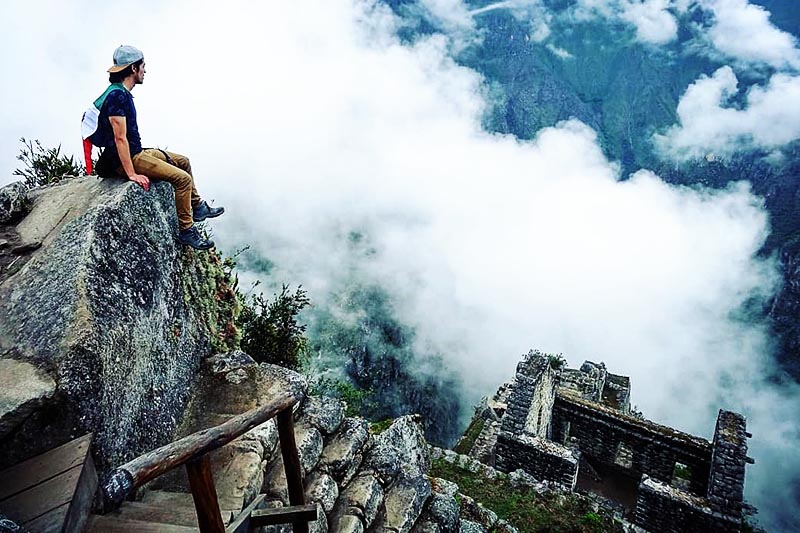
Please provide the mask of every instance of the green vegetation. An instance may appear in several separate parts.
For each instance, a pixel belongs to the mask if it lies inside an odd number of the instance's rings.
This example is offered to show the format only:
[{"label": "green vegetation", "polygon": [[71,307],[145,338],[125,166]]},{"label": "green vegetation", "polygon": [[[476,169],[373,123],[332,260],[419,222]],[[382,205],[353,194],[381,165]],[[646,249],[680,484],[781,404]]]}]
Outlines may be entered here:
[{"label": "green vegetation", "polygon": [[387,430],[395,420],[391,418],[386,419],[378,422],[374,422],[370,424],[370,428],[369,429],[372,434],[376,435],[381,433]]},{"label": "green vegetation", "polygon": [[506,477],[489,479],[462,469],[441,459],[433,462],[429,474],[452,481],[458,484],[460,492],[483,504],[487,508],[495,512],[499,517],[508,521],[522,533],[539,532],[565,532],[588,533],[617,532],[623,531],[621,524],[612,518],[593,511],[588,500],[576,494],[539,494],[530,489],[513,487]]},{"label": "green vegetation", "polygon": [[[346,400],[350,411],[369,420],[381,420],[415,412],[422,415],[426,438],[431,442],[449,447],[455,439],[460,410],[461,384],[454,372],[446,367],[440,354],[425,350],[424,345],[416,341],[416,331],[401,319],[386,289],[377,285],[365,284],[355,277],[338,290],[330,294],[323,305],[316,307],[309,313],[309,338],[314,356],[311,372],[317,371],[324,375],[333,369],[340,373],[333,378],[342,384],[327,383],[332,393]],[[350,240],[360,244],[353,253],[368,253],[367,238],[352,233]],[[367,391],[360,394],[355,391]]]},{"label": "green vegetation", "polygon": [[371,389],[362,389],[348,381],[335,381],[329,378],[324,378],[313,379],[311,393],[315,395],[333,396],[343,400],[346,404],[345,417],[363,416],[363,412],[374,410],[374,391]]},{"label": "green vegetation", "polygon": [[252,296],[250,302],[244,305],[238,320],[242,331],[241,348],[258,362],[275,364],[296,370],[300,368],[307,353],[307,340],[305,336],[306,325],[298,323],[298,314],[311,303],[306,292],[299,286],[294,293],[290,293],[288,286],[284,284],[279,294],[274,294],[271,302],[260,293]]},{"label": "green vegetation", "polygon": [[[240,329],[236,327],[236,321],[242,309],[242,300],[236,289],[238,281],[233,271],[235,263],[231,257],[222,261],[214,250],[200,253],[188,250],[182,274],[184,304],[193,309],[207,333],[212,353],[222,353],[238,348],[241,337]],[[173,334],[178,338],[181,333],[181,323],[174,323]]]},{"label": "green vegetation", "polygon": [[485,421],[480,417],[475,417],[470,423],[463,436],[459,440],[454,449],[455,453],[466,455],[471,451],[477,439],[484,427]]},{"label": "green vegetation", "polygon": [[691,480],[692,476],[691,468],[685,465],[680,463],[676,463],[674,470],[674,476],[681,479],[686,480]]},{"label": "green vegetation", "polygon": [[560,354],[546,354],[550,367],[554,370],[558,371],[563,369],[567,367],[567,362],[563,355],[559,353]]},{"label": "green vegetation", "polygon": [[35,187],[57,183],[66,177],[86,175],[86,167],[72,157],[61,153],[61,145],[55,148],[44,148],[39,140],[29,141],[22,137],[20,141],[24,146],[16,158],[23,163],[23,167],[14,170],[13,175],[23,177],[28,187]]}]

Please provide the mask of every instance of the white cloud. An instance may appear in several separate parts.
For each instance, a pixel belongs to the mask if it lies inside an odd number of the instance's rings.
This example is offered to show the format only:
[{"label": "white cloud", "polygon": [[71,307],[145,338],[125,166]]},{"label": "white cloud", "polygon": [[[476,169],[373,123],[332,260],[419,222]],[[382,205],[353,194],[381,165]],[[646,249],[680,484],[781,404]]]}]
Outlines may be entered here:
[{"label": "white cloud", "polygon": [[731,105],[730,100],[737,92],[738,81],[732,69],[726,66],[719,69],[711,77],[703,76],[690,86],[682,97],[677,108],[679,123],[671,127],[663,134],[654,136],[656,143],[665,155],[678,160],[701,157],[713,153],[717,155],[729,155],[737,151],[756,149],[774,150],[800,138],[800,77],[780,73],[773,75],[766,86],[754,86],[749,89],[744,107],[740,109]]},{"label": "white cloud", "polygon": [[563,48],[557,47],[551,44],[547,44],[546,46],[548,50],[550,50],[553,54],[562,59],[570,59],[574,58],[573,54]]},{"label": "white cloud", "polygon": [[771,14],[761,6],[751,4],[746,0],[701,0],[700,4],[714,15],[711,27],[707,31],[706,38],[715,49],[726,57],[736,60],[744,64],[765,64],[778,69],[800,69],[800,54],[796,37],[772,25],[769,19]]},{"label": "white cloud", "polygon": [[578,0],[574,9],[573,14],[577,20],[591,20],[598,17],[626,22],[636,28],[636,36],[639,41],[651,44],[661,45],[673,41],[677,35],[678,22],[672,10],[681,8],[680,1],[672,0]]},{"label": "white cloud", "polygon": [[[612,371],[632,375],[634,400],[650,417],[709,437],[718,406],[742,411],[749,416],[757,464],[749,469],[748,492],[757,505],[791,505],[784,484],[798,473],[793,453],[798,399],[764,381],[769,368],[768,339],[759,324],[741,324],[731,317],[743,302],[774,290],[775,264],[755,256],[767,234],[768,220],[762,204],[743,183],[718,192],[668,186],[648,171],[620,183],[616,165],[604,158],[594,131],[577,121],[564,122],[525,142],[480,130],[484,101],[481,77],[451,60],[444,37],[427,38],[408,48],[391,33],[399,25],[386,7],[356,0],[271,2],[161,2],[158,14],[124,34],[103,22],[127,17],[127,10],[112,3],[97,11],[82,3],[42,18],[51,3],[2,3],[3,19],[16,22],[0,39],[15,76],[2,77],[1,161],[13,160],[17,136],[38,137],[79,154],[78,116],[106,84],[105,69],[113,49],[123,41],[143,48],[149,68],[145,84],[134,91],[143,141],[190,155],[201,194],[227,207],[227,214],[213,222],[216,240],[229,250],[244,242],[276,264],[275,280],[304,284],[317,306],[324,306],[345,275],[354,273],[387,289],[401,318],[417,328],[419,341],[443,353],[449,366],[463,374],[467,389],[479,397],[512,375],[520,354],[533,347],[566,354],[574,365],[585,359],[605,360]],[[367,258],[350,254],[346,236],[351,229],[363,232],[376,252]],[[90,41],[84,36],[86,27],[97,28]]]},{"label": "white cloud", "polygon": [[668,10],[671,6],[670,0],[650,0],[644,1],[630,0],[621,3],[622,11],[620,18],[636,26],[637,31],[637,38],[641,41],[654,44],[664,44],[674,40],[677,36],[678,25],[675,16]]},{"label": "white cloud", "polygon": [[474,22],[470,13],[467,7],[462,0],[419,0],[420,4],[425,7],[433,18],[441,23],[444,30],[474,30]]}]

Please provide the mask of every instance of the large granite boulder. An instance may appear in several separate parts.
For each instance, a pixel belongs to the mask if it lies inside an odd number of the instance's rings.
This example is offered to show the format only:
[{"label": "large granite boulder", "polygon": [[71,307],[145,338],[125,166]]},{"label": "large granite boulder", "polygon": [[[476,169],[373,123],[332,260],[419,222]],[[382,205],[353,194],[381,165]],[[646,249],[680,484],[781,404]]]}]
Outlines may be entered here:
[{"label": "large granite boulder", "polygon": [[[197,252],[180,246],[176,239],[177,225],[172,187],[166,183],[153,183],[148,192],[130,182],[87,177],[69,180],[39,192],[28,215],[14,227],[24,241],[44,243],[22,268],[0,284],[0,351],[45,369],[57,384],[57,396],[70,406],[62,412],[72,414],[71,432],[94,431],[94,448],[101,469],[123,462],[171,439],[186,404],[201,359],[209,355],[212,347],[221,348],[230,332],[233,296],[218,257],[212,252]],[[33,435],[37,428],[24,428]],[[42,450],[28,449],[31,454]]]}]

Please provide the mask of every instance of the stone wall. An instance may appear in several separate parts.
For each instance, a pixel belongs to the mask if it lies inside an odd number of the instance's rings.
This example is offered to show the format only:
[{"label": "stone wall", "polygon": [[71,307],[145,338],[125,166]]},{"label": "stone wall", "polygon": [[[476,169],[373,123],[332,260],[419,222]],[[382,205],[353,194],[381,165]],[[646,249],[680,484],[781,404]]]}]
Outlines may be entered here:
[{"label": "stone wall", "polygon": [[695,531],[707,533],[728,532],[738,532],[741,528],[741,517],[737,518],[716,513],[712,510],[707,499],[696,496],[676,488],[658,482],[645,476],[639,486],[637,502],[634,518],[636,524],[650,531],[655,531],[667,533],[683,533],[689,531]]},{"label": "stone wall", "polygon": [[630,413],[630,378],[626,376],[617,375],[609,373],[604,386],[602,396],[602,403],[610,407],[625,413]]},{"label": "stone wall", "polygon": [[549,436],[550,417],[555,396],[555,384],[554,373],[550,366],[548,359],[542,356],[539,352],[532,351],[518,364],[514,385],[508,400],[507,409],[502,420],[502,430],[515,435],[529,434],[545,438]]},{"label": "stone wall", "polygon": [[567,438],[576,439],[581,453],[596,461],[622,466],[640,474],[645,474],[668,485],[672,483],[676,465],[680,463],[688,468],[689,490],[696,494],[703,495],[707,493],[712,451],[712,446],[709,441],[645,420],[639,419],[601,405],[590,402],[560,390],[554,405],[552,423],[552,439],[559,443],[567,443]]},{"label": "stone wall", "polygon": [[559,377],[558,382],[559,387],[569,389],[586,400],[599,403],[601,401],[607,375],[607,371],[603,363],[597,364],[589,361],[585,361],[580,369],[563,369]]},{"label": "stone wall", "polygon": [[498,470],[509,473],[521,469],[538,481],[548,481],[555,482],[569,490],[574,490],[577,480],[579,460],[579,453],[550,441],[535,436],[525,435],[514,435],[506,431],[502,431],[498,434],[495,452],[495,466]]},{"label": "stone wall", "polygon": [[717,421],[713,443],[714,449],[712,457],[708,496],[712,510],[737,517],[741,517],[742,512],[745,466],[748,462],[753,462],[747,456],[747,442],[746,421],[742,415],[724,410],[720,410]]}]

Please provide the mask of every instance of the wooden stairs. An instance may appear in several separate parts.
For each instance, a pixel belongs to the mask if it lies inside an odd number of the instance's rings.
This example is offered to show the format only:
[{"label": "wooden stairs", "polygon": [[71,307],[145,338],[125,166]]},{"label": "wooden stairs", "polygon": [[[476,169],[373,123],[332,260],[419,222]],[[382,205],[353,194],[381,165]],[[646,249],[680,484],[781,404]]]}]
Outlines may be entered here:
[{"label": "wooden stairs", "polygon": [[[104,515],[92,515],[86,531],[96,533],[111,533],[135,531],[145,533],[186,533],[199,531],[199,525],[192,494],[155,491],[146,493],[141,501],[123,503],[119,509]],[[260,495],[244,510],[226,508],[224,500],[220,501],[221,514],[227,533],[241,533],[249,531],[249,518],[252,511],[263,506],[264,495]]]},{"label": "wooden stairs", "polygon": [[90,452],[91,438],[89,434],[0,472],[0,512],[27,530],[34,533],[38,532],[83,531],[97,488],[97,478]]},{"label": "wooden stairs", "polygon": [[[291,524],[296,533],[308,533],[308,522],[317,519],[317,506],[305,504],[301,469],[295,440],[292,408],[301,398],[302,393],[284,391],[262,405],[227,420],[220,425],[202,430],[140,456],[113,470],[99,483],[90,451],[91,433],[8,469],[0,473],[0,532],[21,530],[37,533],[110,532],[159,532],[244,533],[266,525]],[[217,495],[208,454],[271,418],[276,418],[281,452],[285,468],[291,506],[265,509],[264,495],[259,495],[242,510],[240,502],[227,501]],[[187,468],[191,494],[154,491],[145,492],[140,502],[131,500],[146,489],[146,483],[181,465]],[[11,519],[15,524],[5,524],[3,518]]]}]

